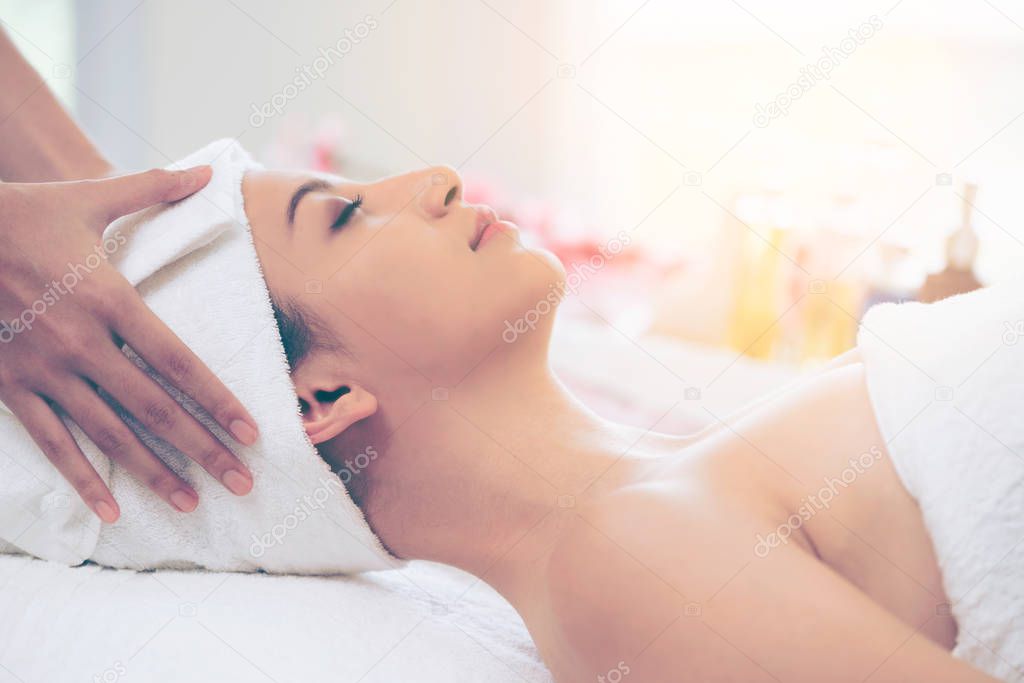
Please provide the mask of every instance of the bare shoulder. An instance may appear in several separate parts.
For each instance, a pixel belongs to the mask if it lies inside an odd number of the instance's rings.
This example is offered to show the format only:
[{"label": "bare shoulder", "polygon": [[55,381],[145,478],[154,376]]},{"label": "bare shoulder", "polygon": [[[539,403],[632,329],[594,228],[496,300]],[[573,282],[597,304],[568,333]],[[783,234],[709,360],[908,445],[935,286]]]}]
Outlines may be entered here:
[{"label": "bare shoulder", "polygon": [[663,483],[635,487],[580,510],[566,529],[550,557],[547,572],[549,623],[554,641],[561,644],[556,667],[569,669],[574,673],[566,680],[614,680],[616,673],[645,671],[643,680],[655,680],[647,667],[663,658],[657,652],[667,646],[687,667],[673,671],[676,677],[683,673],[697,675],[721,653],[716,646],[717,637],[700,623],[706,601],[751,560],[753,535],[741,539],[742,530],[749,528],[712,501]]},{"label": "bare shoulder", "polygon": [[579,510],[562,534],[549,559],[546,580],[548,588],[546,618],[551,641],[557,648],[544,654],[557,680],[619,680],[614,671],[624,677],[632,672],[633,660],[661,632],[670,626],[685,607],[686,596],[671,578],[659,575],[657,558],[650,558],[630,540],[622,537],[617,531],[631,513],[627,501],[616,501],[624,505],[613,510],[588,508]]},{"label": "bare shoulder", "polygon": [[692,491],[661,483],[636,487],[577,510],[548,558],[543,609],[530,626],[557,681],[632,680],[655,681],[706,680],[749,682],[788,680],[861,681],[873,676],[875,680],[990,681],[956,661],[920,633],[918,627],[898,619],[804,549],[791,543],[760,555],[754,549],[759,521],[740,508],[710,500],[699,486]]}]

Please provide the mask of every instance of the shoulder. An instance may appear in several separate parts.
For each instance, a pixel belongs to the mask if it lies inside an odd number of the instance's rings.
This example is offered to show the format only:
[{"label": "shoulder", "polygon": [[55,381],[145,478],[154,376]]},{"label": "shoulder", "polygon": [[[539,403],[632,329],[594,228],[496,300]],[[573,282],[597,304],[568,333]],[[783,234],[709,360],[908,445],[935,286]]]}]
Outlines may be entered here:
[{"label": "shoulder", "polygon": [[[575,510],[555,545],[548,564],[548,578],[550,583],[563,589],[565,594],[572,597],[589,597],[591,592],[602,596],[601,604],[612,606],[621,602],[635,604],[649,592],[660,600],[670,599],[681,594],[666,577],[677,574],[664,566],[665,548],[680,531],[668,509],[659,510],[658,501],[632,492],[601,500],[598,504],[590,504]],[[660,587],[656,590],[644,590],[644,586],[653,583]],[[584,604],[570,598],[571,607],[580,607]]]},{"label": "shoulder", "polygon": [[[706,492],[641,487],[572,510],[547,563],[543,618],[531,620],[531,632],[544,634],[542,649],[560,680],[614,680],[629,674],[644,681],[723,680],[753,682],[777,680],[815,680],[823,670],[855,670],[858,679],[870,676],[896,648],[911,652],[915,680],[926,680],[937,665],[948,666],[951,660],[925,638],[907,644],[915,630],[891,615],[810,554],[791,543],[759,557],[753,547],[764,520],[727,501],[708,500]],[[850,639],[850,633],[871,633],[871,639]]]},{"label": "shoulder", "polygon": [[[749,568],[754,537],[740,538],[733,529],[729,511],[699,513],[700,502],[649,489],[632,491],[594,507],[581,508],[554,548],[546,570],[548,622],[545,629],[558,643],[559,672],[571,667],[571,680],[612,680],[609,671],[626,667],[640,680],[675,680],[689,675],[698,680],[719,675],[721,662],[736,654],[719,634],[728,629],[729,615],[715,615],[719,605],[710,602],[735,580],[742,585],[748,577],[735,578]],[[737,662],[737,680],[759,681],[762,674]],[[670,498],[683,498],[682,506]]]},{"label": "shoulder", "polygon": [[546,579],[550,615],[567,642],[597,658],[604,652],[639,652],[652,637],[678,621],[681,616],[699,609],[699,601],[713,592],[737,567],[748,561],[752,545],[747,539],[738,539],[730,514],[717,512],[712,501],[692,496],[664,484],[631,489],[575,510],[549,557]]},{"label": "shoulder", "polygon": [[[692,595],[713,584],[720,572],[748,561],[756,531],[764,526],[764,518],[751,507],[740,505],[712,485],[679,477],[632,486],[574,509],[551,554],[548,566],[548,580],[576,591],[588,590],[578,579],[586,577],[590,586],[616,587],[616,595],[629,595],[627,602],[647,597],[659,601],[686,601]],[[639,583],[644,584],[647,595],[641,595]]]},{"label": "shoulder", "polygon": [[685,608],[686,596],[671,576],[664,576],[657,566],[657,558],[649,557],[641,547],[620,535],[617,528],[629,511],[618,508],[614,511],[588,508],[573,512],[549,557],[545,579],[546,630],[557,644],[557,662],[548,662],[569,680],[600,680],[614,669],[620,674],[628,673],[631,657],[642,649],[652,636],[672,625]]}]

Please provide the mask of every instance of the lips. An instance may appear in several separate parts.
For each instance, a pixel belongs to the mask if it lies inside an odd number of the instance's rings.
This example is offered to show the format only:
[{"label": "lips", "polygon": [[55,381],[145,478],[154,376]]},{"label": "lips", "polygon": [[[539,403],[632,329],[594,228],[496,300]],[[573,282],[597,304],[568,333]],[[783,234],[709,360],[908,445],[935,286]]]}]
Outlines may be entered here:
[{"label": "lips", "polygon": [[476,251],[487,227],[498,221],[497,213],[491,208],[483,205],[477,205],[473,207],[477,217],[474,233],[471,238],[469,244],[471,250]]}]

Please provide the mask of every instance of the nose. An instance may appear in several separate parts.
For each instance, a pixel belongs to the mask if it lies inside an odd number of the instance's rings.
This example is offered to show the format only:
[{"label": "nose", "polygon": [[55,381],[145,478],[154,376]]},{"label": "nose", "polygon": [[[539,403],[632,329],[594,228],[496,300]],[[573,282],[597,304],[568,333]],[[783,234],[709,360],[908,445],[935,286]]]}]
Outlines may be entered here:
[{"label": "nose", "polygon": [[463,182],[457,171],[449,166],[441,165],[432,167],[423,171],[425,178],[425,188],[421,193],[419,200],[421,208],[426,215],[432,218],[440,218],[446,215],[451,207],[457,204],[462,197]]}]

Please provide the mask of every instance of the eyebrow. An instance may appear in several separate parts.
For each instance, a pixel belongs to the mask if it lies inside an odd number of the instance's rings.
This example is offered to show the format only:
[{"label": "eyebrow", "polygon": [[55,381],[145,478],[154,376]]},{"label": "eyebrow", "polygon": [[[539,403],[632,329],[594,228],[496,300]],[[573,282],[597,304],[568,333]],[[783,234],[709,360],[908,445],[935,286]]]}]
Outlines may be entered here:
[{"label": "eyebrow", "polygon": [[294,223],[295,216],[298,205],[304,196],[312,192],[317,192],[326,190],[330,188],[330,183],[321,179],[312,179],[301,184],[293,194],[289,202],[287,213],[287,222],[290,228]]}]

